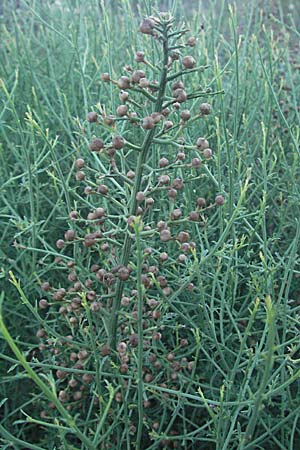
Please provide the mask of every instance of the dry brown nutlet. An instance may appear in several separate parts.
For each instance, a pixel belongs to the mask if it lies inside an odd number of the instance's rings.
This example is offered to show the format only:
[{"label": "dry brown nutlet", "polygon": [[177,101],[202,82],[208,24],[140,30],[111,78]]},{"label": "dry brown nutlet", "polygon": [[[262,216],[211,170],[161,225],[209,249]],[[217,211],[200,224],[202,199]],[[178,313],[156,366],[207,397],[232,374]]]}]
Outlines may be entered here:
[{"label": "dry brown nutlet", "polygon": [[129,342],[132,347],[136,347],[138,344],[138,335],[139,334],[136,333],[132,334],[129,338]]},{"label": "dry brown nutlet", "polygon": [[[152,197],[148,197],[147,199],[146,197],[146,205],[148,206],[152,206],[154,203],[155,202],[153,198]],[[146,231],[146,228],[145,229]]]},{"label": "dry brown nutlet", "polygon": [[148,18],[145,18],[141,23],[139,29],[140,32],[144,34],[152,35],[153,33],[153,29],[155,25],[155,23],[152,19]]},{"label": "dry brown nutlet", "polygon": [[145,60],[145,53],[142,51],[136,51],[135,56],[134,58],[136,62],[144,62]]},{"label": "dry brown nutlet", "polygon": [[187,45],[191,46],[189,47],[193,47],[195,46],[197,41],[196,37],[192,36],[193,37],[189,37],[187,41]]},{"label": "dry brown nutlet", "polygon": [[85,296],[87,296],[87,300],[91,301],[95,299],[96,295],[96,292],[91,290],[92,291],[88,291],[87,295]]},{"label": "dry brown nutlet", "polygon": [[202,103],[200,106],[200,111],[202,115],[209,115],[211,112],[211,105],[208,103]]},{"label": "dry brown nutlet", "polygon": [[162,185],[166,185],[170,183],[170,177],[167,175],[164,174],[158,177],[159,184],[160,183]]},{"label": "dry brown nutlet", "polygon": [[151,373],[147,373],[144,378],[145,382],[150,383],[153,379],[153,375]]},{"label": "dry brown nutlet", "polygon": [[64,237],[66,241],[72,241],[74,240],[76,236],[76,232],[73,230],[70,229],[65,232]]},{"label": "dry brown nutlet", "polygon": [[189,219],[193,221],[198,221],[199,219],[199,213],[196,211],[191,211],[189,214]]},{"label": "dry brown nutlet", "polygon": [[176,210],[175,208],[171,214],[171,219],[174,220],[178,220],[182,215],[182,213],[181,209],[177,208]]},{"label": "dry brown nutlet", "polygon": [[62,306],[59,308],[59,314],[63,315],[63,316],[67,314],[67,312],[68,312],[66,307]]},{"label": "dry brown nutlet", "polygon": [[111,147],[107,149],[106,152],[108,156],[111,156],[109,157],[113,160],[116,153],[116,149],[112,147]]},{"label": "dry brown nutlet", "polygon": [[96,312],[99,311],[102,307],[103,306],[102,303],[94,301],[91,305],[90,308],[92,312]]},{"label": "dry brown nutlet", "polygon": [[225,201],[225,199],[222,195],[218,195],[215,197],[215,201],[216,205],[220,206],[224,205]]},{"label": "dry brown nutlet", "polygon": [[145,78],[141,78],[139,82],[139,86],[143,88],[148,88],[150,84],[150,82],[147,78],[143,77]]},{"label": "dry brown nutlet", "polygon": [[108,243],[103,243],[100,248],[102,248],[100,249],[104,252],[109,251],[110,248]]},{"label": "dry brown nutlet", "polygon": [[[104,208],[100,207],[99,207],[95,209],[94,213],[94,217],[97,218],[103,218],[101,217],[105,216],[106,212]],[[93,235],[96,237],[100,237],[102,236],[97,236]]]},{"label": "dry brown nutlet", "polygon": [[109,356],[111,352],[111,351],[110,347],[106,344],[104,344],[101,348],[100,353],[101,351],[101,355],[104,357],[105,356]]},{"label": "dry brown nutlet", "polygon": [[173,50],[170,54],[170,61],[169,65],[170,64],[174,61],[179,60],[180,55],[179,52],[174,50],[174,52]]},{"label": "dry brown nutlet", "polygon": [[153,340],[157,340],[158,341],[162,339],[162,334],[159,332],[154,332],[152,336]]},{"label": "dry brown nutlet", "polygon": [[161,113],[157,112],[153,112],[152,114],[151,112],[151,116],[153,119],[155,124],[159,123],[163,117]]},{"label": "dry brown nutlet", "polygon": [[122,102],[123,102],[127,101],[129,97],[129,93],[125,91],[121,90],[119,94],[119,97]]},{"label": "dry brown nutlet", "polygon": [[77,181],[83,181],[85,178],[85,173],[83,171],[79,171],[75,174],[77,175],[75,176]]},{"label": "dry brown nutlet", "polygon": [[121,299],[121,305],[124,306],[128,306],[130,303],[130,298],[125,296],[124,295]]},{"label": "dry brown nutlet", "polygon": [[171,200],[174,200],[177,195],[177,193],[178,193],[176,189],[168,189],[168,195]]},{"label": "dry brown nutlet", "polygon": [[188,340],[189,339],[183,338],[181,339],[180,340],[180,346],[183,347],[188,345]]},{"label": "dry brown nutlet", "polygon": [[191,56],[186,56],[182,58],[181,62],[185,69],[191,69],[195,67],[196,63],[195,59]]},{"label": "dry brown nutlet", "polygon": [[90,112],[87,114],[87,118],[88,122],[93,123],[93,122],[97,122],[98,120],[98,114],[95,112]]},{"label": "dry brown nutlet", "polygon": [[67,392],[68,391],[62,390],[60,391],[59,392],[58,397],[61,402],[66,402],[69,398],[69,396]]},{"label": "dry brown nutlet", "polygon": [[167,261],[168,259],[168,253],[164,252],[162,252],[159,257],[160,261],[163,262]]},{"label": "dry brown nutlet", "polygon": [[123,148],[125,144],[124,140],[121,135],[117,135],[113,137],[112,142],[113,147],[118,150]]},{"label": "dry brown nutlet", "polygon": [[117,351],[120,353],[125,353],[127,349],[127,346],[125,342],[120,342],[117,347]]},{"label": "dry brown nutlet", "polygon": [[144,79],[146,75],[144,71],[142,70],[135,70],[132,74],[131,76],[131,80],[132,82],[137,84],[143,77]]},{"label": "dry brown nutlet", "polygon": [[66,290],[64,288],[60,288],[54,293],[53,298],[56,301],[61,301],[66,295]]},{"label": "dry brown nutlet", "polygon": [[200,197],[198,198],[197,199],[197,206],[200,207],[205,207],[206,203],[206,202],[205,198],[201,197]]},{"label": "dry brown nutlet", "polygon": [[80,169],[84,167],[85,163],[84,159],[79,158],[79,160],[78,158],[75,162],[75,165],[77,169]]},{"label": "dry brown nutlet", "polygon": [[64,377],[65,379],[68,374],[65,370],[62,370],[58,369],[56,372],[57,379],[58,378],[62,380]]},{"label": "dry brown nutlet", "polygon": [[150,116],[146,116],[148,117],[144,117],[142,123],[142,127],[147,130],[153,129],[155,125],[154,119]]},{"label": "dry brown nutlet", "polygon": [[51,286],[49,282],[43,282],[41,286],[41,290],[46,291],[50,290],[51,288]]},{"label": "dry brown nutlet", "polygon": [[167,117],[170,113],[171,112],[169,108],[164,108],[161,113],[163,113],[161,114],[165,117]]},{"label": "dry brown nutlet", "polygon": [[181,161],[184,160],[186,155],[185,154],[183,151],[181,151],[177,153],[177,159]]},{"label": "dry brown nutlet", "polygon": [[185,90],[183,89],[176,89],[173,95],[177,102],[182,103],[186,101],[187,99],[187,94]]},{"label": "dry brown nutlet", "polygon": [[60,249],[64,248],[65,244],[65,241],[61,239],[60,239],[56,241],[56,246],[59,250]]},{"label": "dry brown nutlet", "polygon": [[86,236],[84,240],[83,245],[87,248],[94,246],[96,244],[96,240],[90,236]]},{"label": "dry brown nutlet", "polygon": [[161,312],[158,310],[156,310],[152,312],[152,317],[154,320],[158,320],[161,316]]},{"label": "dry brown nutlet", "polygon": [[159,167],[163,168],[164,167],[168,166],[169,164],[169,160],[166,158],[164,157],[160,159],[159,162]]},{"label": "dry brown nutlet", "polygon": [[117,84],[120,89],[125,90],[130,88],[130,81],[129,77],[125,76],[121,76],[118,81]]},{"label": "dry brown nutlet", "polygon": [[172,87],[173,91],[176,91],[178,89],[184,89],[184,85],[182,81],[181,80],[177,80],[177,81],[173,83]]},{"label": "dry brown nutlet", "polygon": [[90,384],[92,383],[94,378],[92,374],[87,373],[82,376],[82,381],[85,383]]},{"label": "dry brown nutlet", "polygon": [[99,186],[98,185],[97,192],[104,195],[106,195],[107,194],[109,190],[107,186],[103,184]]},{"label": "dry brown nutlet", "polygon": [[78,359],[81,360],[85,360],[89,355],[87,351],[87,350],[84,349],[84,350],[79,351],[77,355]]},{"label": "dry brown nutlet", "polygon": [[211,158],[213,154],[212,150],[209,148],[207,148],[203,150],[203,157],[206,159],[211,159]]},{"label": "dry brown nutlet", "polygon": [[118,278],[122,281],[127,281],[129,278],[130,274],[130,270],[126,267],[121,267],[120,269],[119,267],[118,274],[117,272]]},{"label": "dry brown nutlet", "polygon": [[171,233],[169,229],[163,229],[160,233],[160,240],[164,242],[166,242],[170,240],[171,238]]},{"label": "dry brown nutlet", "polygon": [[183,110],[180,114],[180,118],[181,117],[183,121],[188,121],[190,119],[191,115],[190,111],[187,109]]},{"label": "dry brown nutlet", "polygon": [[173,181],[172,185],[175,189],[180,190],[182,189],[184,184],[183,185],[183,180],[179,178],[177,178]]},{"label": "dry brown nutlet", "polygon": [[145,194],[143,192],[139,191],[136,195],[136,200],[140,202],[145,200]]},{"label": "dry brown nutlet", "polygon": [[147,301],[147,305],[152,309],[158,306],[159,302],[156,300],[152,298],[148,300]]},{"label": "dry brown nutlet", "polygon": [[157,224],[157,229],[160,231],[163,229],[167,228],[167,223],[164,221],[159,221]]},{"label": "dry brown nutlet", "polygon": [[128,109],[129,108],[125,105],[120,105],[118,106],[116,111],[118,116],[122,117],[127,115]]},{"label": "dry brown nutlet", "polygon": [[197,168],[201,166],[201,160],[198,158],[193,158],[191,162],[192,166],[192,167],[196,167]]},{"label": "dry brown nutlet", "polygon": [[87,218],[87,220],[95,220],[96,218],[94,214],[95,213],[88,213]]},{"label": "dry brown nutlet", "polygon": [[88,186],[86,188],[85,186],[84,193],[86,195],[88,195],[92,193],[93,191],[92,187]]},{"label": "dry brown nutlet", "polygon": [[129,368],[128,364],[126,363],[122,363],[120,367],[120,373],[125,374],[128,372]]},{"label": "dry brown nutlet", "polygon": [[47,335],[46,331],[43,329],[39,329],[36,334],[37,337],[40,338],[45,338]]},{"label": "dry brown nutlet", "polygon": [[201,150],[203,150],[207,148],[209,148],[209,144],[207,140],[205,138],[201,137],[199,138],[198,138],[196,142],[196,146]]},{"label": "dry brown nutlet", "polygon": [[101,74],[101,80],[105,82],[109,82],[110,81],[110,77],[109,73],[105,72]]},{"label": "dry brown nutlet", "polygon": [[138,114],[136,112],[132,111],[133,112],[130,112],[128,116],[130,121],[130,123],[137,125],[138,119]]},{"label": "dry brown nutlet", "polygon": [[129,170],[126,175],[129,179],[134,179],[135,175],[135,172],[131,170]]},{"label": "dry brown nutlet", "polygon": [[99,151],[104,148],[104,144],[103,140],[99,138],[96,138],[92,140],[89,145],[89,149],[92,151]]},{"label": "dry brown nutlet", "polygon": [[174,124],[173,123],[172,121],[165,121],[164,124],[164,129],[167,130],[172,128]]},{"label": "dry brown nutlet", "polygon": [[182,231],[178,233],[177,238],[180,242],[184,243],[189,241],[190,237],[189,233],[184,231]]},{"label": "dry brown nutlet", "polygon": [[111,126],[114,125],[115,121],[114,117],[111,115],[106,115],[108,116],[104,116],[103,120],[104,124],[109,125],[107,126]]},{"label": "dry brown nutlet", "polygon": [[83,391],[76,391],[75,393],[74,391],[73,397],[74,401],[77,401],[81,399],[83,395],[82,392]]},{"label": "dry brown nutlet", "polygon": [[[74,388],[78,385],[78,381],[73,378],[74,379],[69,380],[68,385],[72,388]],[[75,354],[75,361],[76,359],[76,352]],[[72,361],[71,357],[70,358]]]},{"label": "dry brown nutlet", "polygon": [[181,253],[178,257],[178,262],[182,263],[186,262],[187,258],[186,255],[182,254]]}]

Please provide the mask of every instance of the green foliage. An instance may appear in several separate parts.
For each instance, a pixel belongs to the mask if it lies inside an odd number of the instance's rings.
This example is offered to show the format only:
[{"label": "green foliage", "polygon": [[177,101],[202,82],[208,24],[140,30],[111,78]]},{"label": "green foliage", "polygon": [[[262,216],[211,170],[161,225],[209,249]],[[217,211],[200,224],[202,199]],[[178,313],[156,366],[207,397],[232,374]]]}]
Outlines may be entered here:
[{"label": "green foliage", "polygon": [[[1,27],[0,133],[1,183],[0,191],[1,333],[1,409],[0,436],[1,448],[32,449],[140,448],[227,449],[296,449],[299,442],[299,254],[300,242],[299,123],[299,35],[291,15],[285,22],[281,2],[260,9],[260,0],[253,0],[247,12],[229,7],[221,0],[190,15],[178,1],[161,2],[49,1],[23,1],[16,10],[4,0]],[[179,48],[183,55],[190,53],[204,70],[191,71],[182,78],[190,98],[185,106],[197,118],[178,130],[178,113],[170,113],[175,126],[147,143],[144,137],[150,135],[119,117],[114,127],[101,126],[104,115],[113,114],[120,103],[118,87],[100,80],[104,71],[117,81],[127,65],[135,69],[134,52],[143,50],[149,64],[144,69],[152,80],[163,70],[161,42],[137,32],[141,18],[165,8],[169,9],[179,27],[184,16],[191,36],[197,36],[197,45],[188,50]],[[83,291],[79,313],[59,312],[64,303],[41,291],[41,284],[47,280],[55,291],[73,286],[66,278],[74,269],[66,263],[75,260],[78,279],[86,282],[92,263],[109,269],[115,256],[133,271],[128,285],[118,282],[116,292],[97,283],[97,296],[101,292],[102,310],[93,312]],[[179,241],[162,242],[155,224],[165,217],[174,235],[187,227],[197,250],[189,250],[186,264],[178,264]],[[85,216],[100,205],[108,211],[105,239],[94,249],[82,249],[82,243],[93,227]],[[115,134],[122,134],[127,144],[115,157],[119,178],[112,176],[110,154],[90,152],[89,143],[95,136],[109,143]],[[159,266],[171,289],[171,294],[155,281],[149,296],[160,303],[152,309],[145,303],[147,292],[142,277],[155,278],[144,266],[156,265],[161,252],[169,252],[168,262]],[[188,180],[173,204],[163,187],[155,184],[158,173]],[[135,195],[150,190],[155,205],[143,214],[143,224],[135,218],[130,228],[126,222],[136,209]],[[213,150],[213,158],[197,167],[187,167],[192,158],[200,156],[194,142],[204,135]],[[131,106],[142,118],[154,112],[150,97],[157,95],[155,89],[147,99],[139,92],[133,93]],[[78,238],[62,252],[55,245],[69,227],[76,230]],[[110,189],[109,195],[85,195],[84,186],[95,190],[104,181]],[[80,183],[75,179],[77,158],[84,158],[86,180]],[[199,103],[210,101],[212,114],[199,118]],[[181,136],[185,138],[185,160],[175,162]],[[85,119],[89,110],[98,111],[100,124],[90,123]],[[175,208],[182,208],[183,216],[175,225],[170,218]],[[124,340],[128,362],[114,348]],[[213,207],[217,193],[225,196],[224,207]],[[160,169],[157,162],[163,157],[171,161],[171,168]],[[126,177],[129,168],[140,174],[140,182]],[[195,208],[198,197],[205,197],[208,208]],[[194,209],[201,214],[198,221],[185,220]],[[72,209],[81,212],[77,222],[68,218]],[[47,298],[51,308],[39,308],[40,298]],[[172,91],[167,87],[165,102],[172,101]],[[136,333],[138,342],[136,348],[129,339]],[[124,294],[131,299],[129,305],[120,301]],[[67,385],[71,379],[84,390]],[[99,247],[104,243],[109,245],[109,253]],[[73,315],[78,324],[69,325]],[[174,72],[182,67],[176,61]]]}]

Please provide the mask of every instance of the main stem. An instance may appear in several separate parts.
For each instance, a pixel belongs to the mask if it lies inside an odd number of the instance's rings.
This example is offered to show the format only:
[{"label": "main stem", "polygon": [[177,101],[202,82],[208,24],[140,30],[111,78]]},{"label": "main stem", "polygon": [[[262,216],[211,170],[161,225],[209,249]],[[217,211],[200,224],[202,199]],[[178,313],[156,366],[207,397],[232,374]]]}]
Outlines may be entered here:
[{"label": "main stem", "polygon": [[[136,195],[140,190],[143,172],[143,166],[152,143],[155,131],[155,127],[148,131],[145,137],[138,160],[134,187],[132,193],[131,200],[130,215],[136,215],[137,204]],[[119,311],[124,287],[123,281],[117,280],[116,291],[113,301],[109,335],[109,345],[113,350],[116,346],[116,338],[117,332]],[[163,40],[163,66],[159,86],[158,96],[155,105],[154,112],[161,112],[167,81],[168,52],[169,53],[168,45],[167,24],[164,25]],[[128,233],[126,233],[121,261],[122,266],[127,266],[129,259],[133,240]]]},{"label": "main stem", "polygon": [[138,426],[136,440],[136,449],[140,450],[141,446],[142,435],[143,427],[143,395],[144,391],[143,374],[143,295],[142,272],[142,259],[141,238],[140,233],[142,229],[142,223],[138,223],[136,226],[136,236],[137,258],[137,280],[138,302],[138,365],[138,409]]}]

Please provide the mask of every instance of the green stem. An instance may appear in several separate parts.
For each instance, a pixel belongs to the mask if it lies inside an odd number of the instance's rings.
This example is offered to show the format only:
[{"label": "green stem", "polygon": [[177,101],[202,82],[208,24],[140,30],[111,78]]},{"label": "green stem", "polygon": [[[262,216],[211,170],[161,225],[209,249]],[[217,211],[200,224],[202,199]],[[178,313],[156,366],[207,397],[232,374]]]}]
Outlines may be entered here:
[{"label": "green stem", "polygon": [[4,296],[3,292],[0,299],[0,330],[5,340],[27,373],[29,378],[36,384],[48,399],[48,400],[54,404],[61,416],[65,421],[73,432],[88,449],[94,450],[94,446],[92,442],[82,433],[75,423],[73,418],[63,406],[56,396],[52,391],[41,379],[33,370],[28,363],[25,357],[18,347],[15,343],[4,323],[2,313],[2,304]]},{"label": "green stem", "polygon": [[2,435],[3,439],[6,439],[10,444],[15,444],[21,446],[21,448],[25,448],[33,450],[46,450],[45,448],[26,442],[16,437],[11,434],[1,425],[0,426],[0,434]]},{"label": "green stem", "polygon": [[96,387],[98,396],[102,395],[101,394],[101,382],[100,384],[101,379],[100,366],[99,368],[100,362],[100,355],[95,342],[93,330],[93,323],[89,306],[87,302],[86,295],[87,294],[83,293],[82,298],[82,303],[86,313],[88,321],[90,332],[89,334],[91,345],[93,352],[95,368],[96,374],[95,373],[96,379]]},{"label": "green stem", "polygon": [[[264,398],[264,394],[269,380],[270,372],[272,368],[273,364],[273,359],[275,347],[275,333],[276,315],[276,311],[274,306],[270,297],[268,296],[266,299],[267,323],[268,329],[268,334],[266,346],[267,350],[266,358],[265,367],[260,386],[256,394],[256,397],[251,417],[250,418],[242,441],[240,447],[239,445],[239,450],[243,450],[245,447],[245,445],[251,442],[253,438],[253,434],[258,420],[260,416],[260,409],[262,405]],[[253,448],[252,445],[248,446],[249,450]]]},{"label": "green stem", "polygon": [[195,68],[187,70],[183,70],[179,71],[172,75],[168,77],[168,81],[171,81],[181,76],[195,72],[202,72],[206,69],[210,67],[211,66],[208,65],[204,66],[199,66]]},{"label": "green stem", "polygon": [[143,393],[144,389],[143,382],[143,298],[142,271],[142,259],[141,240],[141,236],[142,224],[140,221],[139,217],[135,227],[136,238],[137,256],[137,280],[138,302],[138,362],[137,360],[138,368],[138,425],[136,445],[137,450],[141,449],[140,448],[143,426]]},{"label": "green stem", "polygon": [[[137,205],[136,194],[140,189],[143,171],[143,167],[150,148],[153,142],[155,131],[155,127],[148,131],[146,135],[139,154],[136,171],[135,184],[131,196],[130,215],[135,215]],[[109,344],[111,348],[116,348],[116,340],[118,321],[118,317],[124,286],[122,281],[117,281],[116,294],[113,300],[112,310],[109,334]],[[169,49],[168,48],[168,40],[167,29],[166,26],[163,36],[163,55],[164,53],[163,66],[159,86],[158,96],[155,105],[154,111],[157,112],[161,110],[167,82],[168,60]],[[128,234],[125,235],[124,246],[121,262],[122,266],[127,266],[129,260],[132,243],[132,237]]]},{"label": "green stem", "polygon": [[101,419],[97,427],[94,438],[93,443],[96,447],[97,449],[100,442],[100,433],[102,429],[111,406],[112,401],[113,401],[116,390],[112,387],[112,385],[108,383],[109,398],[104,411],[102,415]]}]

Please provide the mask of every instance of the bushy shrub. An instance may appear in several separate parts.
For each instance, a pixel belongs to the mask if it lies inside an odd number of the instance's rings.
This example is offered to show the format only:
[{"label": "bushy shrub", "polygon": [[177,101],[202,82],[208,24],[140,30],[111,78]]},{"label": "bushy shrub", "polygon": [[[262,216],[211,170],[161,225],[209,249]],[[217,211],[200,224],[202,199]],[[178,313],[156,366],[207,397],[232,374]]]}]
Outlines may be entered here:
[{"label": "bushy shrub", "polygon": [[[1,331],[21,364],[40,390],[39,394],[33,393],[39,417],[28,417],[28,424],[40,426],[36,441],[48,448],[112,448],[162,448],[248,449],[265,440],[266,428],[285,420],[284,411],[277,408],[282,386],[293,385],[298,373],[292,373],[293,361],[285,368],[275,367],[281,374],[281,385],[271,371],[275,357],[275,336],[279,343],[282,329],[275,324],[286,316],[282,308],[277,316],[270,294],[274,286],[268,277],[263,253],[256,256],[256,230],[246,221],[250,214],[243,205],[250,178],[249,170],[235,183],[230,151],[228,157],[229,196],[224,192],[219,170],[217,181],[213,175],[218,139],[212,134],[210,98],[219,93],[198,84],[206,64],[196,56],[197,39],[186,28],[178,28],[168,13],[144,18],[139,31],[152,41],[153,54],[136,48],[134,67],[127,65],[117,79],[105,72],[101,76],[103,84],[119,90],[119,102],[114,111],[107,111],[103,100],[87,116],[80,129],[81,154],[74,162],[74,209],[69,211],[65,232],[56,243],[58,255],[54,262],[57,280],[50,276],[40,281],[40,297],[35,308],[26,298],[19,283],[11,273],[11,280],[40,325],[36,335],[39,344],[32,345],[26,360],[10,336],[1,318]],[[295,341],[296,327],[291,327],[284,340]],[[248,252],[244,255],[246,234],[250,234]],[[290,246],[291,256],[296,252],[296,238]],[[0,429],[6,439],[11,438],[4,429]],[[217,154],[219,169],[223,159]],[[259,433],[254,434],[259,421]]]}]

